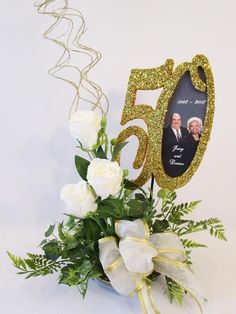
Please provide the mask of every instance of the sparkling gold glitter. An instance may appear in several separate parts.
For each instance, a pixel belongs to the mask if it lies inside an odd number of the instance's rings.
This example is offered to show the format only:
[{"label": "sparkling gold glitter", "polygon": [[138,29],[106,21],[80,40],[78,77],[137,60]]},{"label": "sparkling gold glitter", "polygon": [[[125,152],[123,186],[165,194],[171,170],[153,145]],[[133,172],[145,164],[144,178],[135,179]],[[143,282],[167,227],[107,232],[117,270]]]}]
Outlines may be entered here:
[{"label": "sparkling gold glitter", "polygon": [[[134,168],[139,168],[143,167],[140,174],[134,181],[137,185],[142,186],[150,179],[153,174],[158,185],[172,190],[187,184],[196,171],[201,161],[210,137],[214,113],[214,82],[212,72],[207,58],[203,55],[196,55],[191,62],[185,62],[181,64],[174,69],[174,61],[169,59],[160,67],[148,69],[135,69],[131,70],[126,97],[125,105],[122,113],[121,124],[124,125],[128,122],[135,119],[142,119],[146,124],[147,128],[147,132],[137,126],[131,126],[124,130],[119,134],[118,141],[123,142],[132,135],[138,136],[139,144],[138,150],[133,164]],[[183,175],[176,177],[170,177],[165,173],[162,162],[162,140],[164,123],[170,100],[180,79],[186,71],[189,71],[193,85],[197,90],[207,93],[207,107],[203,132],[197,151],[192,161],[190,166]],[[155,110],[149,105],[142,104],[135,105],[136,95],[137,90],[154,90],[160,88],[164,88],[159,98]],[[206,83],[199,78],[198,67],[202,68],[206,77]]]},{"label": "sparkling gold glitter", "polygon": [[[134,159],[133,166],[135,169],[139,169],[142,166],[146,156],[146,150],[149,140],[148,136],[145,131],[141,128],[137,126],[131,126],[126,129],[122,131],[119,135],[118,140],[118,142],[123,142],[128,138],[133,135],[137,136],[137,137],[139,141],[139,145],[135,160]],[[119,155],[117,161],[120,162],[120,157]]]}]

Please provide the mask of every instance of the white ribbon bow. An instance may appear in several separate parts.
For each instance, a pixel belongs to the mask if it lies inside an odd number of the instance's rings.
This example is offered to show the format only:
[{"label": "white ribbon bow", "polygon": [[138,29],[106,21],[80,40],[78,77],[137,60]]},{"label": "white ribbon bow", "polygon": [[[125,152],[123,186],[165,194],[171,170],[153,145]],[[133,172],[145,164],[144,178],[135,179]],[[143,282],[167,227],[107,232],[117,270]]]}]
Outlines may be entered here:
[{"label": "white ribbon bow", "polygon": [[175,281],[182,286],[197,303],[202,313],[203,297],[200,292],[201,290],[191,270],[184,262],[186,256],[184,248],[180,239],[177,234],[171,232],[167,233],[157,233],[150,236],[148,226],[141,218],[134,221],[123,220],[117,221],[115,226],[116,232],[120,239],[118,247],[116,237],[106,237],[99,240],[99,257],[105,273],[109,279],[111,284],[116,291],[123,295],[133,295],[138,294],[144,313],[148,313],[147,306],[145,299],[145,295],[149,296],[149,302],[154,313],[159,313],[155,306],[153,298],[150,291],[150,287],[146,285],[146,277],[154,271],[167,276]]}]

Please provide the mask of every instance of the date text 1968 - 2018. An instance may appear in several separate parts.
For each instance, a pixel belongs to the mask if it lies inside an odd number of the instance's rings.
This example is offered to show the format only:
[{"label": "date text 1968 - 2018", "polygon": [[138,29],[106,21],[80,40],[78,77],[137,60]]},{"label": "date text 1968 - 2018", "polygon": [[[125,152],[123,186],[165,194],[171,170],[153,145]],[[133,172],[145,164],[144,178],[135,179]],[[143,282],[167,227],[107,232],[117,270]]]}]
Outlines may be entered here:
[{"label": "date text 1968 - 2018", "polygon": [[194,104],[202,104],[202,105],[206,104],[206,100],[197,100],[197,99],[193,101],[194,100],[184,99],[179,99],[177,102],[177,104],[189,104],[187,103]]}]

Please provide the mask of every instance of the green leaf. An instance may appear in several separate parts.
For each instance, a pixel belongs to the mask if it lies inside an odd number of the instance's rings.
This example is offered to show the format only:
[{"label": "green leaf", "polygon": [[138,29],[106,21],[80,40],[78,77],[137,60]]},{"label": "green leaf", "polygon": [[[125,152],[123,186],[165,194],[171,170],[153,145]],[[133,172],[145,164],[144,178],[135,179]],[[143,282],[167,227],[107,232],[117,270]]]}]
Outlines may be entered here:
[{"label": "green leaf", "polygon": [[205,245],[197,242],[191,241],[193,240],[183,239],[182,242],[185,248],[193,248],[204,247],[208,247]]},{"label": "green leaf", "polygon": [[189,220],[189,221],[185,227],[179,229],[178,232],[179,236],[180,236],[188,234],[195,232],[203,231],[209,229],[210,235],[211,235],[218,238],[219,239],[227,241],[227,240],[224,233],[224,228],[221,222],[218,218],[211,218],[207,219],[195,222],[196,221]]},{"label": "green leaf", "polygon": [[133,182],[126,179],[124,179],[124,187],[129,190],[133,191],[140,188],[139,187],[139,186],[134,183]]},{"label": "green leaf", "polygon": [[183,219],[177,219],[179,220],[175,220],[174,223],[179,226],[183,224],[187,224],[185,223],[189,222],[189,220]]},{"label": "green leaf", "polygon": [[96,222],[91,219],[88,218],[83,220],[84,228],[86,231],[84,235],[85,238],[89,240],[96,241],[101,237],[101,230]]},{"label": "green leaf", "polygon": [[76,168],[80,176],[83,180],[87,181],[87,173],[88,167],[90,164],[91,163],[87,160],[81,157],[76,155],[75,158],[75,162]]},{"label": "green leaf", "polygon": [[14,264],[16,264],[16,259],[17,257],[10,252],[8,250],[7,253],[9,257],[13,263]]},{"label": "green leaf", "polygon": [[39,247],[45,244],[46,242],[47,244],[47,239],[44,239],[44,241],[43,239],[39,245]]},{"label": "green leaf", "polygon": [[84,299],[87,291],[87,290],[89,278],[86,278],[83,282],[78,285],[79,292],[80,292]]},{"label": "green leaf", "polygon": [[170,191],[168,189],[164,188],[162,189],[160,189],[157,194],[158,198],[164,199],[168,197]]},{"label": "green leaf", "polygon": [[13,253],[7,252],[8,255],[11,260],[12,261],[15,268],[26,270],[26,266],[25,261],[21,258],[12,254]]},{"label": "green leaf", "polygon": [[185,209],[187,208],[188,211],[191,212],[194,210],[201,201],[202,200],[197,200],[199,201],[193,201],[189,203]]},{"label": "green leaf", "polygon": [[56,260],[61,256],[61,249],[59,243],[58,244],[57,240],[51,240],[51,241],[45,244],[42,248],[45,253],[45,255],[47,259],[55,261]]},{"label": "green leaf", "polygon": [[25,259],[25,263],[27,264],[29,268],[35,270],[36,269],[36,265],[35,265],[34,261],[33,261],[30,259]]},{"label": "green leaf", "polygon": [[51,274],[55,271],[59,271],[58,270],[64,262],[48,260],[45,256],[34,254],[27,253],[28,257],[27,259],[23,259],[12,254],[8,252],[9,257],[10,257],[13,262],[13,265],[21,271],[16,274],[22,274],[26,275],[25,279],[38,276],[42,276],[46,275]]},{"label": "green leaf", "polygon": [[[28,274],[25,278],[26,279],[30,279],[28,278],[39,276],[43,274],[41,274],[36,272],[32,272]],[[18,274],[20,274],[19,272]]]},{"label": "green leaf", "polygon": [[48,229],[45,233],[45,237],[49,237],[53,232],[55,227],[55,223],[54,225],[50,225]]},{"label": "green leaf", "polygon": [[75,226],[76,225],[75,221],[75,217],[69,216],[67,221],[64,223],[62,223],[66,226],[67,230],[72,230]]},{"label": "green leaf", "polygon": [[148,203],[144,201],[140,201],[137,199],[132,199],[127,203],[129,216],[133,217],[134,218],[140,218],[144,216],[144,213],[147,208],[148,204]]},{"label": "green leaf", "polygon": [[176,300],[181,304],[183,303],[184,291],[182,287],[180,285],[170,278],[166,276],[166,280],[168,291],[168,295],[171,303],[174,301],[172,300]]},{"label": "green leaf", "polygon": [[186,220],[180,219],[184,216],[191,213],[196,207],[199,203],[201,201],[195,201],[193,202],[187,203],[182,203],[178,205],[173,205],[169,207],[168,205],[165,205],[162,209],[163,212],[167,211],[166,208],[169,208],[168,219],[171,223],[173,223],[177,225],[184,224],[182,223],[188,222],[188,220],[184,221]]},{"label": "green leaf", "polygon": [[122,200],[120,199],[112,198],[108,198],[104,200],[99,203],[99,208],[100,206],[103,207],[109,207],[114,209],[118,209],[121,205],[122,207]]},{"label": "green leaf", "polygon": [[142,201],[147,199],[146,198],[142,193],[136,193],[135,195],[135,199]]},{"label": "green leaf", "polygon": [[169,225],[169,222],[166,220],[156,220],[155,223],[154,222],[152,229],[153,227],[153,233],[161,233],[168,229]]},{"label": "green leaf", "polygon": [[81,263],[80,261],[78,264],[70,265],[68,265],[62,268],[59,283],[63,283],[68,285],[70,286],[77,285],[79,289],[79,290],[83,297],[85,296],[89,279],[91,278],[95,279],[101,276],[101,273],[95,268],[93,262],[92,264],[89,260],[85,260]]},{"label": "green leaf", "polygon": [[59,223],[58,226],[58,233],[59,237],[62,241],[67,239],[66,238],[66,237],[63,231],[63,223]]},{"label": "green leaf", "polygon": [[192,263],[191,258],[191,252],[193,252],[189,249],[185,249],[186,257],[185,261],[184,262],[191,267]]},{"label": "green leaf", "polygon": [[97,210],[98,217],[101,218],[110,218],[108,217],[120,218],[121,216],[120,212],[116,208],[107,206],[99,206]]},{"label": "green leaf", "polygon": [[167,212],[171,210],[172,208],[173,210],[173,206],[167,205],[166,205],[162,207],[162,210],[163,212]]},{"label": "green leaf", "polygon": [[117,143],[114,148],[112,155],[112,161],[114,161],[120,152],[128,143],[129,142],[125,142],[123,143]]},{"label": "green leaf", "polygon": [[177,195],[175,191],[171,191],[173,192],[170,192],[170,198],[172,202],[176,199]]},{"label": "green leaf", "polygon": [[144,212],[142,208],[141,207],[137,208],[132,208],[132,206],[129,210],[128,215],[130,218],[143,218],[144,214]]},{"label": "green leaf", "polygon": [[99,146],[96,152],[96,158],[105,159],[107,159],[107,157],[102,147],[103,146]]}]

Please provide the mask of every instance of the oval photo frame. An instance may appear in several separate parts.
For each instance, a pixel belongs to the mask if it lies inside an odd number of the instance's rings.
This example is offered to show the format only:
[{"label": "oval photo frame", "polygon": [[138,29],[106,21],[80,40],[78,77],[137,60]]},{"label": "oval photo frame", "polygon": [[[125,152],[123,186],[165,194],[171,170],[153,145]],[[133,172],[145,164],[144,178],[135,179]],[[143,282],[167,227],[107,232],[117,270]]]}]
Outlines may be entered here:
[{"label": "oval photo frame", "polygon": [[[117,138],[118,143],[122,143],[134,134],[138,139],[139,145],[133,165],[134,169],[141,169],[140,173],[136,179],[132,180],[137,186],[142,186],[154,176],[157,183],[160,187],[172,190],[179,188],[187,184],[196,171],[200,164],[210,138],[214,112],[214,81],[210,65],[207,58],[203,55],[198,54],[194,57],[191,62],[185,62],[179,65],[174,70],[174,61],[168,58],[165,63],[157,68],[143,69],[132,69],[129,79],[125,103],[122,113],[121,122],[122,126],[133,120],[138,119],[143,120],[146,125],[147,130],[144,130],[138,126],[130,126],[122,131]],[[173,104],[178,98],[178,89],[182,87],[181,96],[181,101],[189,111],[187,106],[197,100],[202,102],[205,106],[201,114],[201,119],[203,122],[203,130],[201,137],[181,171],[173,171],[168,169],[167,164],[171,158],[171,162],[181,163],[181,153],[176,149],[175,154],[169,159],[165,156],[166,120],[174,113],[180,116],[180,112],[173,108]],[[156,90],[161,88],[163,89],[157,101],[155,108],[148,104],[136,104],[136,95],[138,90]],[[189,112],[185,117],[185,125],[190,118],[199,121],[199,112],[193,113]],[[183,137],[188,135],[185,127],[179,135]],[[120,157],[117,155],[117,161],[120,162]],[[185,146],[187,152],[190,147]],[[184,92],[188,90],[188,94]]]},{"label": "oval photo frame", "polygon": [[[161,109],[159,113],[158,122],[160,126],[159,134],[162,135],[158,139],[158,146],[159,148],[157,158],[158,166],[154,174],[156,180],[158,185],[172,190],[187,184],[198,168],[205,152],[210,136],[214,113],[214,82],[212,72],[207,58],[202,55],[197,55],[193,58],[191,63],[186,62],[179,65],[174,71],[167,83],[163,85],[163,90],[158,100],[161,105]],[[190,122],[197,122],[202,125],[202,130],[198,144],[191,140],[192,135],[187,131],[187,119],[188,121],[188,127],[194,129],[194,123]],[[178,111],[178,102],[182,105],[186,106],[185,125],[183,128],[181,113],[183,114],[183,106],[180,106]],[[196,113],[196,109],[193,113],[189,112],[190,107],[194,109],[194,104],[201,104],[203,110]],[[167,121],[170,117],[172,121],[167,127]],[[187,86],[190,79],[192,85],[192,92],[190,86]],[[187,87],[186,94],[182,92]],[[178,88],[180,93],[175,94]],[[195,98],[201,95],[203,96],[198,99]],[[194,89],[196,92],[194,96]]]}]

